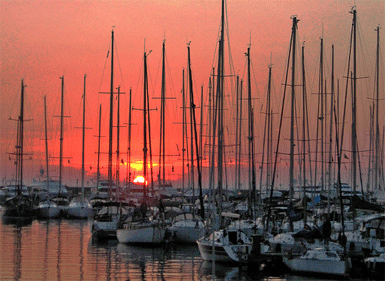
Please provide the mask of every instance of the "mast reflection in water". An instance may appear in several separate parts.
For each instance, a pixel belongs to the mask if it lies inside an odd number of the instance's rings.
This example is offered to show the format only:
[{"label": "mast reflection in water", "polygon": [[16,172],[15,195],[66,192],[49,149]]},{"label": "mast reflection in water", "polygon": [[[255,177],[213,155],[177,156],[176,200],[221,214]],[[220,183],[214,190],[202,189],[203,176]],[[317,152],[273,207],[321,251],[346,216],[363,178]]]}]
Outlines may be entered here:
[{"label": "mast reflection in water", "polygon": [[155,279],[168,280],[211,280],[210,274],[201,267],[202,262],[196,245],[151,248],[130,246],[113,241],[98,243],[92,240],[88,222],[83,220],[55,220],[43,221],[35,220],[31,223],[26,225],[7,224],[2,221],[0,223],[0,280],[118,280],[151,280]]},{"label": "mast reflection in water", "polygon": [[242,268],[216,263],[205,262],[201,259],[197,245],[170,245],[158,247],[144,247],[130,246],[113,241],[103,243],[92,241],[89,223],[84,220],[54,220],[44,221],[34,220],[28,224],[20,225],[6,223],[0,219],[0,280],[245,280],[314,280],[314,277],[303,277],[287,274],[271,278],[271,274],[278,274],[276,269],[266,276],[260,273],[258,268]]}]

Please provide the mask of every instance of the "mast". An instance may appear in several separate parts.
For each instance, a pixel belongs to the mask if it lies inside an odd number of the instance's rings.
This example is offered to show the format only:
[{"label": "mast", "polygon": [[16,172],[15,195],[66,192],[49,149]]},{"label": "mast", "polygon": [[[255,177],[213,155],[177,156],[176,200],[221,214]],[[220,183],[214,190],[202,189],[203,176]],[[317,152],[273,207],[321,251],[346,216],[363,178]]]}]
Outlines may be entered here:
[{"label": "mast", "polygon": [[60,148],[59,167],[59,195],[61,192],[62,180],[62,176],[63,156],[63,132],[64,114],[64,74],[61,78],[60,76],[61,82],[61,106],[60,125]]},{"label": "mast", "polygon": [[[262,161],[260,177],[260,194],[262,194],[263,171],[264,163],[266,163],[266,193],[269,187],[270,179],[270,171],[271,155],[272,127],[272,123],[271,100],[271,90],[272,68],[271,63],[268,67],[269,68],[268,77],[267,101],[265,114],[266,114],[265,120],[264,133],[263,142],[262,147],[263,145]],[[265,151],[265,143],[266,145],[266,154]],[[265,159],[265,154],[266,156],[266,162]]]},{"label": "mast", "polygon": [[[334,43],[332,46],[332,63],[331,84],[331,92],[330,113],[330,117],[329,146],[329,161],[328,159],[329,164],[328,171],[329,169],[328,180],[328,194],[330,194],[330,189],[332,185],[331,179],[332,167],[332,146],[333,140],[332,142],[333,122],[333,118],[334,98]],[[328,215],[330,215],[330,196],[328,196]]]},{"label": "mast", "polygon": [[321,190],[324,191],[324,139],[324,118],[325,120],[324,114],[324,110],[325,108],[324,103],[325,99],[324,92],[324,80],[323,75],[324,77],[323,64],[323,48],[324,50],[323,43],[323,39],[321,36],[320,55],[320,72],[319,85],[320,89],[321,111],[320,122],[321,120]]},{"label": "mast", "polygon": [[222,226],[222,220],[221,215],[222,211],[222,207],[223,171],[223,151],[224,141],[223,137],[224,131],[223,117],[224,105],[224,82],[223,84],[224,76],[224,28],[225,6],[225,2],[226,1],[222,0],[221,25],[221,32],[218,51],[217,87],[217,116],[218,132],[218,153],[217,151],[218,159],[218,168],[217,166],[218,174],[218,191],[219,199],[218,197],[219,213],[219,222],[221,228]]},{"label": "mast", "polygon": [[108,181],[109,197],[111,200],[112,194],[111,190],[112,188],[112,152],[113,130],[113,92],[114,88],[113,84],[114,74],[113,72],[114,68],[114,30],[112,30],[111,33],[111,67],[110,88],[110,104],[109,125],[109,142],[108,163]]},{"label": "mast", "polygon": [[186,121],[186,110],[185,91],[185,77],[184,70],[183,68],[182,77],[182,196],[184,199],[185,185],[185,153],[186,149],[185,149]]},{"label": "mast", "polygon": [[160,99],[161,99],[160,118],[160,122],[159,145],[159,156],[158,169],[159,167],[158,174],[158,178],[159,192],[161,188],[161,187],[165,188],[165,184],[164,180],[165,176],[165,169],[164,171],[165,164],[165,160],[164,162],[165,156],[165,146],[164,142],[165,140],[164,136],[165,132],[165,40],[163,40],[162,51],[162,72],[161,91],[161,95]]},{"label": "mast", "polygon": [[144,201],[146,201],[145,184],[147,176],[147,56],[145,51],[144,53],[144,84],[143,105],[143,164],[144,184],[144,192],[143,190],[144,197]]},{"label": "mast", "polygon": [[240,85],[240,98],[239,96],[240,101],[239,108],[240,108],[239,119],[239,137],[238,135],[239,140],[238,161],[238,170],[237,168],[238,173],[237,175],[238,181],[238,185],[237,187],[239,191],[241,187],[241,164],[240,164],[242,152],[242,121],[243,95],[243,81],[241,78]]},{"label": "mast", "polygon": [[[194,119],[193,113],[195,104],[193,104],[193,94],[192,79],[190,79],[191,73],[190,75],[191,70],[190,65],[190,53],[189,44],[188,46],[188,81],[190,100],[190,108],[189,106],[190,112],[190,186],[192,189],[192,194],[194,199],[195,197],[195,179],[194,174],[195,176],[194,161],[194,130],[193,117]],[[193,209],[196,206],[194,205]]]},{"label": "mast", "polygon": [[98,148],[97,165],[97,194],[99,194],[99,190],[100,174],[100,155],[101,137],[101,118],[102,108],[100,103],[99,110],[99,122],[98,139]]},{"label": "mast", "polygon": [[163,41],[162,54],[162,76],[161,97],[161,118],[160,122],[161,122],[160,147],[160,160],[161,158],[159,170],[160,169],[159,173],[161,185],[165,188],[165,158],[166,154],[165,149],[165,100],[166,84],[165,79],[166,81],[165,60],[165,40]]},{"label": "mast", "polygon": [[302,150],[303,158],[302,156],[303,166],[302,164],[303,170],[303,182],[302,180],[303,188],[303,192],[304,196],[303,196],[305,204],[304,207],[304,223],[308,222],[307,221],[307,206],[306,185],[306,103],[307,105],[306,96],[306,90],[305,63],[305,56],[304,51],[305,47],[303,43],[302,48],[302,101],[302,144],[303,142]]},{"label": "mast", "polygon": [[375,189],[379,188],[380,186],[379,181],[380,173],[379,169],[380,165],[380,139],[379,134],[380,136],[379,127],[379,77],[380,79],[379,72],[379,67],[380,69],[379,60],[379,55],[380,50],[379,47],[380,47],[379,43],[380,39],[379,32],[379,26],[374,30],[376,30],[377,36],[377,40],[376,61],[376,98],[375,127],[375,163],[374,171],[375,169],[374,178],[374,185]]},{"label": "mast", "polygon": [[254,139],[253,110],[251,99],[251,94],[250,59],[250,45],[247,50],[247,60],[248,70],[247,74],[248,84],[248,129],[249,151],[249,167],[251,167],[251,171],[249,173],[249,181],[251,184],[250,188],[249,207],[249,213],[250,217],[253,217],[253,205],[255,200],[256,184],[255,166],[254,155]]},{"label": "mast", "polygon": [[[294,112],[295,104],[295,66],[296,44],[296,36],[297,24],[298,22],[296,16],[293,16],[293,22],[292,33],[293,37],[292,40],[292,70],[291,79],[292,77],[291,86],[291,109],[290,122],[291,120],[290,127],[290,163],[289,172],[290,182],[289,189],[290,187],[289,194],[289,198],[290,202],[292,202],[294,194],[294,137],[294,122],[295,116]],[[293,231],[293,224],[291,219],[289,224],[290,231]]]},{"label": "mast", "polygon": [[237,74],[236,87],[236,130],[235,134],[236,138],[235,151],[235,187],[236,191],[239,191],[238,171],[238,161],[239,163],[238,154],[238,150],[240,149],[239,142],[239,114],[240,110],[239,105],[239,77]]},{"label": "mast", "polygon": [[120,94],[121,94],[120,90],[120,86],[118,86],[117,91],[118,89],[117,98],[117,139],[116,158],[116,187],[119,195],[118,195],[120,198]]},{"label": "mast", "polygon": [[[192,78],[191,68],[190,51],[190,47],[188,44],[188,66],[189,82],[190,102],[191,122],[191,126],[193,129],[191,137],[191,143],[195,145],[195,149],[197,161],[198,178],[199,194],[201,213],[200,211],[200,215],[204,220],[204,210],[203,197],[202,182],[201,169],[199,156],[198,143],[198,137],[196,125],[195,107],[193,91]],[[191,157],[193,160],[193,149],[191,152]],[[191,176],[194,177],[194,175]]]},{"label": "mast", "polygon": [[47,130],[48,132],[47,123],[47,117],[46,100],[46,96],[44,96],[44,111],[45,129],[45,142],[46,166],[46,173],[47,191],[48,195],[49,193],[49,163],[48,146],[48,135]]},{"label": "mast", "polygon": [[17,137],[16,154],[16,160],[17,166],[16,170],[17,190],[17,196],[21,196],[22,192],[23,180],[23,156],[24,134],[24,89],[25,87],[23,79],[21,82],[21,93],[20,110],[20,114],[18,120],[18,133]]},{"label": "mast", "polygon": [[[351,12],[353,15],[353,21],[352,25],[353,31],[353,75],[352,80],[353,78],[352,97],[352,153],[352,165],[353,187],[353,193],[355,196],[356,192],[357,180],[356,174],[357,168],[357,130],[356,117],[357,113],[356,106],[357,99],[356,92],[357,72],[356,50],[357,52],[356,45],[356,24],[357,19],[356,18],[357,12],[354,7]],[[354,212],[353,210],[355,218],[355,209]]]},{"label": "mast", "polygon": [[128,158],[126,182],[128,189],[130,189],[131,179],[131,135],[132,109],[132,90],[130,87],[129,102],[129,108],[128,127],[128,139],[127,160]]},{"label": "mast", "polygon": [[84,149],[85,151],[85,109],[86,91],[86,73],[84,76],[84,81],[83,100],[83,113],[82,140],[82,169],[81,188],[81,197],[82,203],[84,200],[84,177],[85,167],[84,169],[85,154]]}]

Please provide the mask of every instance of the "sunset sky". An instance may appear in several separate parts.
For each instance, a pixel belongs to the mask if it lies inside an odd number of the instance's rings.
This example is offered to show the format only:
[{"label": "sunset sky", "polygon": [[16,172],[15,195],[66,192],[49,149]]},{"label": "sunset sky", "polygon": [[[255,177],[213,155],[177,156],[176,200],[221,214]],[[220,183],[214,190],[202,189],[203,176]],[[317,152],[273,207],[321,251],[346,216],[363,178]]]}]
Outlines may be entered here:
[{"label": "sunset sky", "polygon": [[[86,137],[86,171],[96,172],[96,161],[99,105],[102,104],[102,173],[106,174],[108,145],[108,129],[109,97],[98,92],[109,92],[110,62],[107,55],[111,47],[111,29],[115,34],[115,75],[114,88],[120,86],[125,95],[121,96],[121,130],[120,147],[121,157],[126,163],[128,110],[129,92],[132,87],[132,107],[138,109],[142,108],[143,77],[143,51],[152,51],[148,58],[150,97],[160,97],[161,81],[161,59],[162,43],[165,39],[167,60],[166,73],[166,96],[175,98],[166,101],[167,114],[166,133],[168,154],[175,155],[182,150],[181,119],[181,108],[182,70],[187,67],[187,43],[191,42],[191,58],[196,104],[200,103],[201,85],[204,92],[204,100],[207,106],[208,80],[215,63],[220,22],[221,0],[88,0],[60,1],[26,0],[0,0],[0,146],[0,174],[3,184],[14,177],[14,162],[8,153],[14,152],[16,140],[16,122],[8,120],[17,118],[19,111],[21,78],[27,86],[25,92],[26,111],[24,119],[30,119],[25,126],[25,151],[34,154],[26,157],[25,181],[30,182],[45,168],[43,97],[47,96],[48,131],[51,176],[57,179],[59,148],[59,118],[53,116],[60,115],[60,77],[64,75],[65,83],[65,115],[71,118],[65,118],[64,150],[65,166],[74,168],[64,174],[64,182],[72,186],[80,176],[75,170],[81,168],[81,138],[83,78],[87,74],[86,97]],[[330,80],[331,66],[331,45],[335,44],[336,60],[336,79],[341,79],[341,93],[345,84],[352,16],[349,12],[352,6],[356,6],[358,18],[358,42],[360,66],[358,76],[367,77],[359,88],[359,149],[368,149],[369,107],[374,90],[374,68],[376,45],[376,27],[380,24],[381,45],[384,41],[385,5],[384,0],[310,0],[306,1],[282,0],[227,0],[227,7],[229,39],[225,44],[227,58],[230,45],[235,74],[246,80],[245,53],[251,41],[251,57],[253,68],[253,87],[254,105],[258,112],[264,109],[269,64],[273,64],[273,110],[278,113],[282,100],[282,84],[289,46],[292,22],[290,17],[295,14],[300,20],[298,25],[299,47],[305,42],[308,93],[317,93],[318,81],[320,36],[324,38],[325,54],[325,77]],[[142,160],[141,111],[133,110],[132,156],[133,162]],[[150,99],[150,107],[159,110],[150,112],[154,154],[158,156],[159,121],[160,99]],[[264,115],[258,113],[255,118],[257,154],[261,152],[261,142],[263,133]],[[180,157],[174,156],[166,161],[174,164],[175,172],[168,166],[167,176],[174,179],[180,176]],[[309,94],[312,112],[316,112],[317,98]],[[384,72],[382,72],[380,97],[384,98],[383,82]],[[384,102],[380,107],[382,114],[381,129],[384,125]],[[362,161],[368,160],[362,155]],[[229,116],[229,121],[236,116]],[[283,138],[290,138],[287,133]]]}]

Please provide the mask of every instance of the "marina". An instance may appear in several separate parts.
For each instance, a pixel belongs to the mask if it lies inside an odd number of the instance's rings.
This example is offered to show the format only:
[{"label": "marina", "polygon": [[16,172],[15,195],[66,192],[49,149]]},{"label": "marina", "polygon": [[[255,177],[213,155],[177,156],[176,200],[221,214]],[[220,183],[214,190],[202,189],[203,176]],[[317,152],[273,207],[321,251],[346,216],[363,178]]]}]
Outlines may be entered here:
[{"label": "marina", "polygon": [[[171,280],[256,280],[326,280],[334,280],[335,277],[306,276],[292,273],[283,267],[267,268],[269,267],[242,266],[231,264],[214,263],[203,260],[196,245],[171,244],[153,247],[135,246],[120,243],[116,240],[98,242],[92,239],[88,220],[34,220],[28,224],[20,225],[0,223],[0,245],[3,250],[0,259],[0,280],[152,280],[156,279]],[[352,278],[349,280],[377,280],[366,277]]]},{"label": "marina", "polygon": [[[370,27],[370,14],[384,13],[366,5],[350,6],[333,21],[340,23],[339,36],[331,23],[319,25],[312,22],[307,13],[286,17],[277,44],[278,56],[265,61],[265,73],[253,67],[256,61],[260,64],[264,40],[254,43],[251,31],[242,51],[234,55],[229,30],[243,22],[235,1],[218,0],[206,5],[215,5],[218,33],[207,36],[214,42],[199,44],[187,39],[184,51],[175,55],[176,48],[164,31],[163,39],[154,44],[153,38],[144,37],[141,51],[127,56],[126,50],[138,45],[137,39],[128,38],[113,24],[108,32],[91,28],[103,39],[91,48],[87,43],[66,43],[67,47],[82,46],[82,60],[94,54],[92,72],[82,74],[82,84],[75,82],[67,68],[55,81],[56,97],[45,87],[44,110],[37,110],[37,89],[25,86],[34,79],[22,77],[11,108],[9,88],[17,77],[7,77],[1,88],[8,97],[1,100],[1,106],[8,107],[14,126],[2,126],[0,159],[2,179],[0,186],[0,280],[321,280],[383,280],[385,276],[385,179],[384,175],[385,133],[383,114],[384,75],[380,23]],[[172,7],[184,12],[179,2],[158,0],[159,7]],[[213,49],[211,68],[200,54]],[[171,71],[168,58],[171,54],[180,65]],[[106,56],[90,50],[107,45]],[[35,4],[6,2],[7,8]],[[279,89],[274,86],[277,69],[281,74]],[[134,7],[138,4],[118,1],[117,6],[126,5]],[[233,12],[238,15],[235,24],[230,20]],[[367,51],[361,28],[371,49]],[[155,62],[158,58],[158,73],[154,76]],[[34,122],[33,114],[45,121]],[[95,1],[95,12],[103,4]],[[334,34],[333,42],[329,42],[328,34]],[[129,88],[122,77],[129,77]],[[206,6],[198,15],[209,12]],[[305,43],[310,35],[310,49]],[[171,30],[178,29],[174,20]],[[123,61],[131,66],[120,67]],[[96,83],[95,72],[101,79]],[[270,33],[281,28],[270,28]]]}]

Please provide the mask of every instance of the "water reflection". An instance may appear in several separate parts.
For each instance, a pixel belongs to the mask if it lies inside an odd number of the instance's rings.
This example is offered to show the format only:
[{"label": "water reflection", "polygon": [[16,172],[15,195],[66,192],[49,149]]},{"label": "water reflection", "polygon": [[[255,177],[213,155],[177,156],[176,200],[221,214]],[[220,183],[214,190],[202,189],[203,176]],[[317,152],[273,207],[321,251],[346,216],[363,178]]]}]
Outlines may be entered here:
[{"label": "water reflection", "polygon": [[43,280],[47,280],[48,268],[48,249],[49,237],[50,225],[47,220],[47,222],[45,224],[45,247],[43,265]]},{"label": "water reflection", "polygon": [[22,251],[21,253],[22,245],[22,237],[21,226],[15,226],[14,233],[14,273],[15,279],[20,279],[21,275]]},{"label": "water reflection", "polygon": [[[261,271],[256,268],[246,268],[233,267],[217,263],[202,262],[197,245],[184,246],[180,245],[168,245],[164,247],[138,247],[121,244],[116,241],[109,241],[102,244],[92,240],[88,222],[83,220],[53,220],[43,221],[35,220],[30,224],[22,226],[15,224],[6,224],[0,223],[0,279],[25,280],[152,280],[239,280],[243,281],[256,280],[299,280],[297,276],[284,275],[272,278],[272,274],[263,276]],[[301,280],[312,280],[304,278]]]}]

